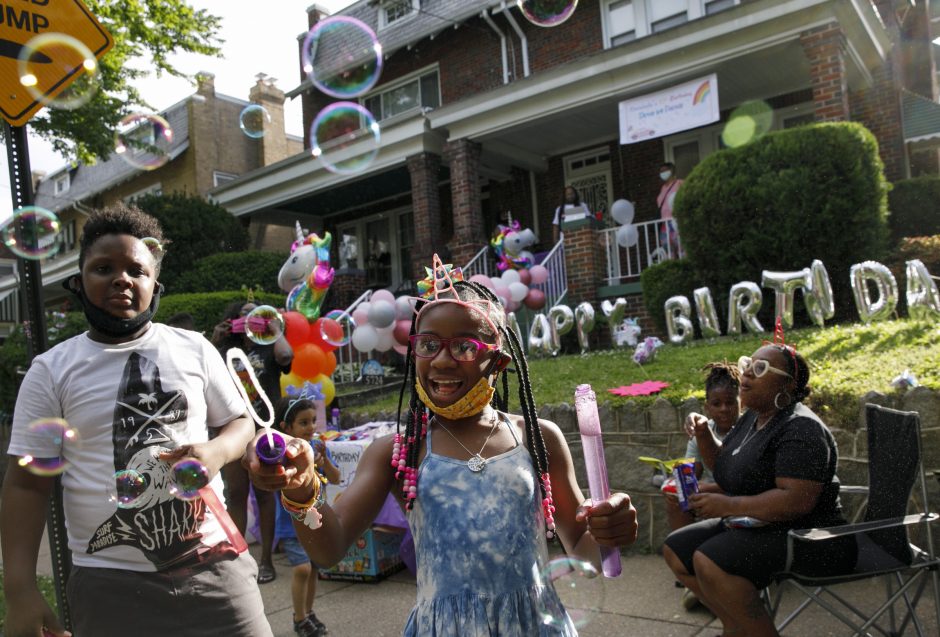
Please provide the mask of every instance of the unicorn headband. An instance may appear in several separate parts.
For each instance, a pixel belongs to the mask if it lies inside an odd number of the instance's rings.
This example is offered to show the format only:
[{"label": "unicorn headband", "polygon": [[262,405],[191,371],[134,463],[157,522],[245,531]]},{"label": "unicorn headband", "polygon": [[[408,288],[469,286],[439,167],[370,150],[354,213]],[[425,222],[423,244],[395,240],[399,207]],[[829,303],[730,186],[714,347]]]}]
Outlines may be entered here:
[{"label": "unicorn headband", "polygon": [[285,423],[288,422],[288,417],[293,408],[302,401],[306,401],[325,400],[325,396],[322,390],[322,382],[313,384],[306,380],[301,387],[290,385],[286,386],[284,392],[291,400],[288,401],[288,405],[283,418]]},{"label": "unicorn headband", "polygon": [[464,307],[473,313],[479,314],[491,329],[496,339],[496,346],[501,345],[501,336],[497,326],[490,317],[490,313],[496,309],[491,301],[484,299],[480,299],[464,301],[460,299],[454,286],[455,282],[464,280],[461,269],[450,264],[443,264],[439,256],[435,253],[432,259],[432,267],[425,270],[429,276],[418,284],[420,296],[416,299],[425,303],[416,313],[415,324],[419,322],[422,313],[429,307],[439,302],[455,303]]}]

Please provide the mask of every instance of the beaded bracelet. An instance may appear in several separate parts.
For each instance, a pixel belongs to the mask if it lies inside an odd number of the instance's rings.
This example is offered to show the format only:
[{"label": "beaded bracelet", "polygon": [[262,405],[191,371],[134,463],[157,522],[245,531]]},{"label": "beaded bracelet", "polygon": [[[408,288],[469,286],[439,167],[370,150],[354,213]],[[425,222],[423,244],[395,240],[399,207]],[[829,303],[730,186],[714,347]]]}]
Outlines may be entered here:
[{"label": "beaded bracelet", "polygon": [[301,522],[310,529],[314,530],[320,527],[322,523],[322,517],[319,512],[320,507],[325,503],[325,490],[322,486],[321,481],[315,480],[313,484],[315,486],[313,495],[309,501],[305,503],[298,503],[286,497],[282,491],[281,496],[281,502],[284,508],[291,516],[294,519]]}]

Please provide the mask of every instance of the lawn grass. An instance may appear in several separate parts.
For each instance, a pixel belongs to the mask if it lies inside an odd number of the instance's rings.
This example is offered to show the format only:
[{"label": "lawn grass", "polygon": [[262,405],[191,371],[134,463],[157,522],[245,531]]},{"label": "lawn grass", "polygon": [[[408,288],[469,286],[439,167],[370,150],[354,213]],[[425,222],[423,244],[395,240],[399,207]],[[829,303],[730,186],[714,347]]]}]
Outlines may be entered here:
[{"label": "lawn grass", "polygon": [[[910,369],[921,385],[940,390],[940,328],[936,324],[905,319],[868,324],[856,323],[790,330],[785,338],[807,357],[811,368],[810,384],[815,394],[809,402],[830,425],[839,426],[857,417],[859,397],[872,390],[891,394],[891,380],[906,369]],[[572,403],[575,386],[582,383],[591,383],[600,401],[617,407],[632,399],[642,407],[661,397],[677,405],[689,397],[704,398],[702,366],[709,362],[724,359],[732,361],[757,349],[768,335],[748,335],[694,341],[687,345],[664,344],[653,361],[641,366],[632,361],[632,348],[591,352],[584,356],[572,355],[530,360],[530,372],[536,405]],[[661,380],[671,384],[659,394],[648,397],[624,398],[608,394],[607,389],[645,380]],[[370,414],[393,411],[397,408],[398,392],[367,405],[349,408],[353,413]]]}]

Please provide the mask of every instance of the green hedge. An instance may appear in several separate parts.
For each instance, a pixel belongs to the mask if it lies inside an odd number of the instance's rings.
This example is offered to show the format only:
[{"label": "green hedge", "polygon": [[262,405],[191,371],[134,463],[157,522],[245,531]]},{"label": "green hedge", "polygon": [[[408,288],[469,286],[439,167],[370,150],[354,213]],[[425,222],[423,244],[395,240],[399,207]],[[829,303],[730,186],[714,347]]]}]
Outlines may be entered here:
[{"label": "green hedge", "polygon": [[[207,337],[211,335],[212,328],[219,323],[227,306],[237,300],[246,301],[245,292],[240,290],[203,293],[171,294],[162,298],[159,310],[154,320],[158,322],[165,322],[173,315],[180,312],[187,312],[193,316],[196,329],[203,332]],[[277,308],[282,308],[286,301],[286,295],[282,293],[255,293],[254,298],[256,303],[271,305]]]},{"label": "green hedge", "polygon": [[243,284],[254,289],[261,289],[273,292],[278,291],[277,278],[278,272],[290,254],[286,252],[274,252],[246,251],[244,252],[220,253],[198,259],[190,270],[181,274],[170,292],[174,294],[184,293],[224,291],[239,287]]},{"label": "green hedge", "polygon": [[[692,172],[677,195],[675,215],[684,247],[696,273],[695,286],[708,285],[719,308],[726,306],[730,285],[745,280],[760,282],[762,270],[789,271],[805,268],[816,258],[823,260],[832,280],[838,318],[846,319],[855,315],[848,273],[851,264],[870,259],[881,260],[887,252],[887,188],[875,137],[858,123],[840,122],[813,125],[771,133],[747,146],[719,151],[706,158]],[[764,310],[760,316],[765,325],[773,325],[773,295],[765,293]]]},{"label": "green hedge", "polygon": [[692,283],[695,279],[695,271],[690,261],[686,259],[665,261],[650,267],[641,273],[641,282],[643,290],[643,298],[646,309],[658,328],[661,334],[666,334],[666,325],[664,309],[665,301],[670,297],[676,295],[683,295],[687,297],[694,308],[693,291],[697,286]]},{"label": "green hedge", "polygon": [[889,196],[889,205],[890,213],[889,222],[892,240],[896,242],[905,237],[914,237],[940,234],[940,177],[920,177],[913,179],[895,182]]}]

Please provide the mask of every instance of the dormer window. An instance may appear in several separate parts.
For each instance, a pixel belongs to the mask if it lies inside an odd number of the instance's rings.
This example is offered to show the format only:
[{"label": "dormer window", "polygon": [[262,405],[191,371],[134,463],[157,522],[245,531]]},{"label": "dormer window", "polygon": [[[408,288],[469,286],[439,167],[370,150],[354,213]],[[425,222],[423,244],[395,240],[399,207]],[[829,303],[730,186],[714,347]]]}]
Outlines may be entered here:
[{"label": "dormer window", "polygon": [[70,173],[66,171],[63,175],[59,176],[54,179],[54,195],[60,195],[66,193],[70,187]]},{"label": "dormer window", "polygon": [[379,28],[381,29],[402,21],[409,19],[418,13],[420,9],[420,0],[387,0],[382,3],[379,15]]}]

